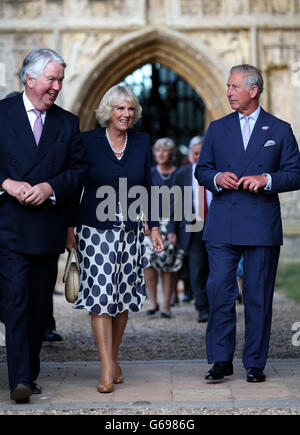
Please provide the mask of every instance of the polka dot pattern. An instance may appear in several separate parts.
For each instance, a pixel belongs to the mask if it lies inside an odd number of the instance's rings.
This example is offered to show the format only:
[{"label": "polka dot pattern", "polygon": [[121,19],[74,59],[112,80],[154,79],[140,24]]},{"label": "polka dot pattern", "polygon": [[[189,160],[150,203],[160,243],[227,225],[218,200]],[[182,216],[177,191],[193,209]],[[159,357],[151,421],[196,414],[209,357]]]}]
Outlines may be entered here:
[{"label": "polka dot pattern", "polygon": [[143,269],[149,265],[145,253],[143,224],[140,220],[138,232],[128,231],[122,226],[107,230],[101,230],[83,225],[77,227],[78,242],[81,276],[80,291],[73,307],[79,309],[83,308],[98,315],[105,314],[116,316],[127,310],[138,311],[142,309],[146,294]]}]

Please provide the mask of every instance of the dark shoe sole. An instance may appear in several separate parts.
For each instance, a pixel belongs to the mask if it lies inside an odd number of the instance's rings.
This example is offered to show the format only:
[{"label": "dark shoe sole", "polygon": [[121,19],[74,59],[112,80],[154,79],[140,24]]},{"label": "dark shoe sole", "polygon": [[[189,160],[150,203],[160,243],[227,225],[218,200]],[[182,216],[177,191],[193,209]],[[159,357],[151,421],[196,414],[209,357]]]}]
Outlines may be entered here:
[{"label": "dark shoe sole", "polygon": [[18,403],[25,403],[30,399],[28,398],[32,395],[32,391],[31,389],[28,385],[24,384],[20,384],[12,391],[11,396],[11,400],[13,400],[17,402]]},{"label": "dark shoe sole", "polygon": [[259,379],[255,377],[256,378],[251,378],[247,377],[247,382],[254,383],[258,383],[265,382],[266,378],[265,377],[260,379]]}]

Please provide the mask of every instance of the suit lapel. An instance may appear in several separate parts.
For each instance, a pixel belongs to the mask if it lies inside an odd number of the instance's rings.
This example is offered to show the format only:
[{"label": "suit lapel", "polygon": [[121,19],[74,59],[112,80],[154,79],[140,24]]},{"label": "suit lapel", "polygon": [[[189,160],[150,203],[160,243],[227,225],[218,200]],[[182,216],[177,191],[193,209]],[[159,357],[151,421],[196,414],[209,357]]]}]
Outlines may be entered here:
[{"label": "suit lapel", "polygon": [[234,112],[227,118],[226,123],[226,132],[224,138],[228,137],[229,139],[228,143],[224,151],[226,152],[227,158],[230,156],[230,161],[238,163],[238,167],[230,168],[235,172],[241,165],[245,157],[245,153],[239,119],[238,112]]},{"label": "suit lapel", "polygon": [[35,141],[28,117],[24,106],[22,94],[12,101],[12,104],[10,108],[7,112],[9,123],[15,135],[15,141],[11,141],[11,151],[17,158],[20,163],[21,172],[30,165],[35,156],[37,149]]}]

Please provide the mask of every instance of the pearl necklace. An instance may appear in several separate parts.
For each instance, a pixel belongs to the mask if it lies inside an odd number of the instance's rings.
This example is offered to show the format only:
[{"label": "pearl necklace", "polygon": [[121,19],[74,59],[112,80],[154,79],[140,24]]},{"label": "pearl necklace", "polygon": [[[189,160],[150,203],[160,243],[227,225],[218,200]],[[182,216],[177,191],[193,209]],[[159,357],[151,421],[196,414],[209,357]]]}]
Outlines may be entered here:
[{"label": "pearl necklace", "polygon": [[121,156],[124,152],[126,148],[127,144],[127,132],[126,132],[124,145],[121,151],[116,151],[111,142],[109,137],[107,129],[106,128],[105,132],[107,140],[112,150],[117,156],[117,158],[121,158]]}]

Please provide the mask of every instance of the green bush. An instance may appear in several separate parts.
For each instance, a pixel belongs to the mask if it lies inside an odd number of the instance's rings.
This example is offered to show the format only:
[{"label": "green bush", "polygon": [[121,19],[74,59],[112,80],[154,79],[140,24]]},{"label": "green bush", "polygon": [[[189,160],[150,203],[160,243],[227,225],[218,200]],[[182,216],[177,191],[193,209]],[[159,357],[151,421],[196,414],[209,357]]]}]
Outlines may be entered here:
[{"label": "green bush", "polygon": [[287,265],[280,264],[278,268],[277,276],[275,285],[275,289],[281,291],[289,297],[299,302],[300,302],[300,264],[285,264]]}]

